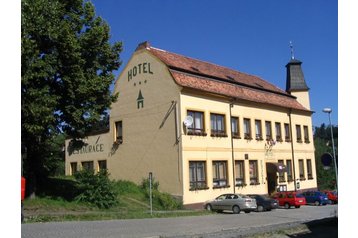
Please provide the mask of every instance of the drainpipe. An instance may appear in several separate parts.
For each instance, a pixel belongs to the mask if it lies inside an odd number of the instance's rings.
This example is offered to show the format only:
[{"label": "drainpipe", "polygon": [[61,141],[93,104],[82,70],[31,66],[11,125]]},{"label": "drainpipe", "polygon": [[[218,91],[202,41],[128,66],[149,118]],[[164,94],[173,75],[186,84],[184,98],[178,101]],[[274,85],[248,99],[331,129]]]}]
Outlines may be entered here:
[{"label": "drainpipe", "polygon": [[292,109],[290,109],[289,114],[290,133],[291,143],[292,160],[293,168],[293,172],[294,188],[295,193],[297,190],[296,183],[295,166],[295,160],[294,153],[293,140],[292,125],[292,121],[291,117]]},{"label": "drainpipe", "polygon": [[231,102],[230,104],[229,102],[230,119],[230,127],[231,143],[232,160],[232,165],[233,181],[233,192],[235,195],[236,191],[236,187],[235,170],[235,162],[234,153],[233,138],[232,121],[231,123],[232,113],[231,108],[235,105]]}]

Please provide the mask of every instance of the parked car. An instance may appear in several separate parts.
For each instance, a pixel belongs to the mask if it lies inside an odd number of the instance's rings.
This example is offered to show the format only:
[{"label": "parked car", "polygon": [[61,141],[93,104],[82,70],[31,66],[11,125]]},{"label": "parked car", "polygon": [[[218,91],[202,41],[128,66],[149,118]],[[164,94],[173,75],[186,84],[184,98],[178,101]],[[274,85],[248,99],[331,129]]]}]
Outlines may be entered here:
[{"label": "parked car", "polygon": [[325,190],[321,191],[326,194],[328,198],[331,202],[331,203],[336,204],[338,203],[338,193],[335,191]]},{"label": "parked car", "polygon": [[329,203],[329,199],[328,199],[327,195],[322,192],[318,191],[307,191],[302,193],[302,194],[306,199],[306,203],[309,204],[313,204],[317,206],[321,205],[325,205]]},{"label": "parked car", "polygon": [[23,207],[23,201],[25,198],[26,184],[26,180],[22,175],[21,177],[21,222],[25,221],[24,220]]},{"label": "parked car", "polygon": [[233,213],[238,214],[242,211],[246,213],[251,213],[249,212],[254,211],[257,209],[256,200],[245,195],[239,194],[235,194],[229,193],[231,194],[223,194],[219,196],[213,200],[206,201],[204,204],[204,208],[209,211],[212,211],[221,212],[225,210],[231,210]]},{"label": "parked car", "polygon": [[266,211],[270,211],[273,209],[279,208],[278,207],[278,200],[271,198],[268,196],[266,195],[252,194],[247,195],[252,198],[255,198],[257,206],[257,211],[259,212]]},{"label": "parked car", "polygon": [[306,201],[305,197],[300,194],[296,193],[298,192],[288,191],[284,191],[286,192],[278,192],[272,197],[275,199],[279,201],[279,206],[283,206],[287,209],[288,209],[292,206],[294,206],[296,208],[300,208],[301,205],[306,205]]}]

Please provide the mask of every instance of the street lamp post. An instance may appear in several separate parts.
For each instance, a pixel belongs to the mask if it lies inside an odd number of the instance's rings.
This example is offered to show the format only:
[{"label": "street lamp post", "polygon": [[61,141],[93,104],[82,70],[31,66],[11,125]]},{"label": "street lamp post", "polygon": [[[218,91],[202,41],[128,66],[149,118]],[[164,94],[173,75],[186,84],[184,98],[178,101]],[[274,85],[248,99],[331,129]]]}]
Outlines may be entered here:
[{"label": "street lamp post", "polygon": [[338,194],[338,176],[337,167],[336,158],[335,147],[333,135],[333,131],[331,121],[331,115],[332,109],[330,108],[324,108],[323,111],[324,113],[328,113],[329,117],[329,119],[331,134],[332,145],[333,153],[333,157],[335,169],[336,181],[336,188]]}]

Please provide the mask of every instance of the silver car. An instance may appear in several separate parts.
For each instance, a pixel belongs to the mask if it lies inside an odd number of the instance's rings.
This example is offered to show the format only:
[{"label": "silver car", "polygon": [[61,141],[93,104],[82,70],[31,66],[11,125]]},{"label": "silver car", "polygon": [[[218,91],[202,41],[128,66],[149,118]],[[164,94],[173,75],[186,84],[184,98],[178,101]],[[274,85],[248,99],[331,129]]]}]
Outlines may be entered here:
[{"label": "silver car", "polygon": [[246,213],[250,213],[251,211],[255,211],[257,208],[256,199],[250,197],[245,195],[239,194],[234,194],[230,193],[232,194],[223,194],[219,196],[213,200],[207,201],[204,204],[204,208],[209,211],[212,211],[221,212],[225,210],[231,210],[233,213],[238,214],[242,211]]}]

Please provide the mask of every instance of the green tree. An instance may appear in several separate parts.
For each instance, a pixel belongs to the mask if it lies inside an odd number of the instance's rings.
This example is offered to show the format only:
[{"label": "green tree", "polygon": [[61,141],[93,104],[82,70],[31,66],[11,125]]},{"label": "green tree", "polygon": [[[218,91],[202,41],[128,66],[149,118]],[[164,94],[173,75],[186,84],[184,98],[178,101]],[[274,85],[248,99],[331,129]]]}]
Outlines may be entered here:
[{"label": "green tree", "polygon": [[94,6],[89,2],[81,0],[21,0],[21,99],[22,135],[21,139],[24,162],[24,174],[28,179],[31,192],[36,190],[36,180],[40,178],[45,174],[44,159],[48,156],[48,152],[45,148],[52,137],[59,133],[65,133],[69,136],[76,139],[85,137],[92,129],[106,114],[112,102],[116,101],[117,95],[111,95],[109,87],[114,79],[113,71],[118,69],[121,63],[119,55],[122,50],[122,42],[110,43],[110,29],[107,23],[95,14]]},{"label": "green tree", "polygon": [[[315,127],[314,139],[315,149],[316,166],[317,178],[318,188],[322,190],[325,189],[335,189],[335,184],[336,180],[335,173],[335,169],[332,161],[331,169],[325,170],[321,161],[321,157],[324,153],[328,153],[332,154],[333,152],[331,138],[331,131],[330,126],[327,127],[324,123],[319,127]],[[335,146],[336,152],[337,166],[338,164],[338,127],[333,125],[333,135]]]}]

